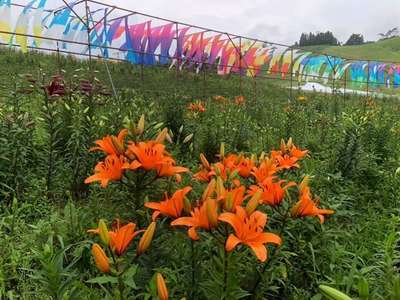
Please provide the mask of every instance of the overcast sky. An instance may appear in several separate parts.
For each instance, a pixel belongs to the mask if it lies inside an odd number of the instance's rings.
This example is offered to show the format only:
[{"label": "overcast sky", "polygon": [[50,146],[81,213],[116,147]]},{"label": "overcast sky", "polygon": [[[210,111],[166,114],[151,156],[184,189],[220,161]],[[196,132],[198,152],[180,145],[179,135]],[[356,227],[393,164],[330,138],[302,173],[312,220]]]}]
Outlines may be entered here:
[{"label": "overcast sky", "polygon": [[128,8],[133,10],[219,30],[275,42],[291,44],[298,40],[302,32],[331,30],[341,42],[345,42],[351,33],[362,33],[367,40],[376,40],[378,32],[385,32],[389,29],[400,26],[400,0],[269,0],[154,0],[105,0],[105,2]]}]

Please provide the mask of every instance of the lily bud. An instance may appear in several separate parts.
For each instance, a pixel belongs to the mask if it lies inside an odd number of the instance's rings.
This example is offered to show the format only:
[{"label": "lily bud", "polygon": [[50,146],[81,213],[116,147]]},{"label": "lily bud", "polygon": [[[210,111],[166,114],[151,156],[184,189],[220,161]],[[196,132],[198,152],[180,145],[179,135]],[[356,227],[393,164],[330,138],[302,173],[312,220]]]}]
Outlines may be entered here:
[{"label": "lily bud", "polygon": [[233,196],[232,192],[229,192],[226,197],[225,202],[225,209],[228,211],[232,211],[233,207]]},{"label": "lily bud", "polygon": [[259,189],[252,197],[248,202],[245,209],[246,209],[247,214],[250,215],[256,210],[259,204],[259,203],[262,193],[261,189],[260,191]]},{"label": "lily bud", "polygon": [[206,207],[207,217],[209,222],[212,227],[217,227],[218,223],[218,219],[217,206],[216,200],[212,199],[207,199],[205,203]]},{"label": "lily bud", "polygon": [[136,134],[138,135],[142,135],[144,131],[145,123],[145,118],[144,114],[142,114],[138,122],[136,130]]},{"label": "lily bud", "polygon": [[223,159],[225,155],[225,143],[221,143],[220,148],[220,159]]},{"label": "lily bud", "polygon": [[185,138],[182,143],[185,144],[192,140],[192,139],[194,135],[193,133],[191,134],[190,134],[187,136]]},{"label": "lily bud", "polygon": [[99,222],[98,227],[100,240],[101,240],[103,244],[108,246],[110,239],[109,232],[106,224],[102,218]]},{"label": "lily bud", "polygon": [[299,186],[300,191],[302,191],[307,187],[308,187],[310,179],[310,176],[308,175],[306,175],[303,179]]},{"label": "lily bud", "polygon": [[189,214],[191,211],[192,210],[192,206],[190,200],[186,197],[184,197],[183,206],[185,212]]},{"label": "lily bud", "polygon": [[123,154],[125,152],[125,148],[123,143],[120,142],[115,136],[111,136],[112,143],[115,148],[119,154]]},{"label": "lily bud", "polygon": [[207,186],[203,193],[202,198],[203,201],[206,201],[211,195],[215,190],[216,182],[217,181],[213,178]]},{"label": "lily bud", "polygon": [[225,190],[224,184],[222,179],[221,177],[217,177],[216,184],[216,188],[217,198],[218,200],[222,198],[224,195],[226,191]]},{"label": "lily bud", "polygon": [[99,244],[93,244],[92,249],[92,254],[94,258],[96,266],[102,273],[109,273],[110,269],[109,259],[106,255],[104,251]]},{"label": "lily bud", "polygon": [[152,222],[148,227],[141,238],[137,249],[137,255],[141,255],[142,254],[147,250],[150,245],[154,235],[156,227],[156,222]]},{"label": "lily bud", "polygon": [[282,138],[281,141],[281,145],[280,143],[281,152],[284,153],[286,152],[286,144],[284,140]]},{"label": "lily bud", "polygon": [[168,290],[163,276],[159,273],[156,274],[157,292],[158,296],[160,299],[161,300],[168,300]]},{"label": "lily bud", "polygon": [[160,144],[164,143],[165,140],[167,135],[168,135],[168,129],[166,128],[164,128],[158,135],[155,140],[156,143],[160,143]]},{"label": "lily bud", "polygon": [[292,137],[290,137],[287,143],[287,149],[290,150],[293,146],[293,141]]},{"label": "lily bud", "polygon": [[293,218],[297,218],[300,214],[300,212],[301,202],[298,202],[292,207],[291,212],[291,217]]},{"label": "lily bud", "polygon": [[210,170],[210,165],[208,161],[205,156],[204,156],[201,152],[200,157],[201,162],[205,169]]}]

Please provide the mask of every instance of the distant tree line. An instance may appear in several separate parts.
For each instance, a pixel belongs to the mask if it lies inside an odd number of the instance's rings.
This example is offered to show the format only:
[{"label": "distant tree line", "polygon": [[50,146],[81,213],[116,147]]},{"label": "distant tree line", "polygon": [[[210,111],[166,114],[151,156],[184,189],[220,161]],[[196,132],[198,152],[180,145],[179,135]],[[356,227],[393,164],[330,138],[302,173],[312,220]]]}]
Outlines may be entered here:
[{"label": "distant tree line", "polygon": [[306,33],[302,33],[302,34],[299,41],[297,45],[301,46],[305,46],[326,45],[340,45],[339,41],[338,40],[333,34],[330,30],[326,32]]},{"label": "distant tree line", "polygon": [[[324,45],[337,46],[341,44],[331,31],[325,31],[327,32],[306,33],[302,33],[299,42],[294,43],[297,46],[309,46]],[[348,39],[344,45],[348,46],[355,45],[360,45],[366,43],[362,34],[353,33]]]}]

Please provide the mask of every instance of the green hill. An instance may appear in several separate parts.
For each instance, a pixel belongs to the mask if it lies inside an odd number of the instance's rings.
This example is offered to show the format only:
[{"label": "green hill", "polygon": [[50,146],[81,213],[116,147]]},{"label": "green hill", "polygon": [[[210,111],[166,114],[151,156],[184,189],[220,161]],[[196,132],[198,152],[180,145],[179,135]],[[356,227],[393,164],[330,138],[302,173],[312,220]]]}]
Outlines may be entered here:
[{"label": "green hill", "polygon": [[356,59],[375,60],[382,60],[394,62],[400,62],[400,37],[399,37],[389,39],[361,45],[351,46],[325,46],[327,45],[305,47],[305,49],[323,52],[327,54],[340,56],[348,58]]}]

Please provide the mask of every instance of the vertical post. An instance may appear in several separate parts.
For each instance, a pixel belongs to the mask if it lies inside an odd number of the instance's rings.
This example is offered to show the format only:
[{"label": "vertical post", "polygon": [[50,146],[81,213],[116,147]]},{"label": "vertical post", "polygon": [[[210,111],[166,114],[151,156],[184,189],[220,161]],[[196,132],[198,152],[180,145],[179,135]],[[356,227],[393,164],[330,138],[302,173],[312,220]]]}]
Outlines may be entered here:
[{"label": "vertical post", "polygon": [[88,42],[89,62],[89,69],[92,75],[92,54],[90,37],[91,29],[90,31],[89,15],[89,11],[88,0],[85,0],[86,21],[87,34]]},{"label": "vertical post", "polygon": [[370,74],[370,62],[368,59],[367,64],[367,98],[369,95],[369,90]]},{"label": "vertical post", "polygon": [[294,56],[293,49],[291,46],[290,51],[291,51],[291,55],[290,72],[290,101],[294,100],[293,99],[293,64]]},{"label": "vertical post", "polygon": [[243,94],[242,89],[242,38],[240,35],[239,40],[239,66],[240,82],[240,87],[239,85],[240,91],[240,95],[242,95]]},{"label": "vertical post", "polygon": [[57,48],[57,58],[58,70],[58,74],[61,74],[61,69],[60,56],[59,43],[57,40],[56,44]]},{"label": "vertical post", "polygon": [[178,52],[179,50],[180,45],[179,44],[179,36],[178,29],[179,31],[178,24],[179,23],[175,23],[176,35],[176,58],[175,56],[176,64],[176,78],[178,78],[179,74],[180,57],[179,56],[180,53]]},{"label": "vertical post", "polygon": [[345,69],[344,78],[344,88],[343,95],[343,99],[344,105],[346,101],[346,97],[347,81],[347,68]]},{"label": "vertical post", "polygon": [[336,57],[334,57],[333,68],[333,74],[332,89],[332,93],[335,94],[336,94],[335,86],[336,74]]}]

